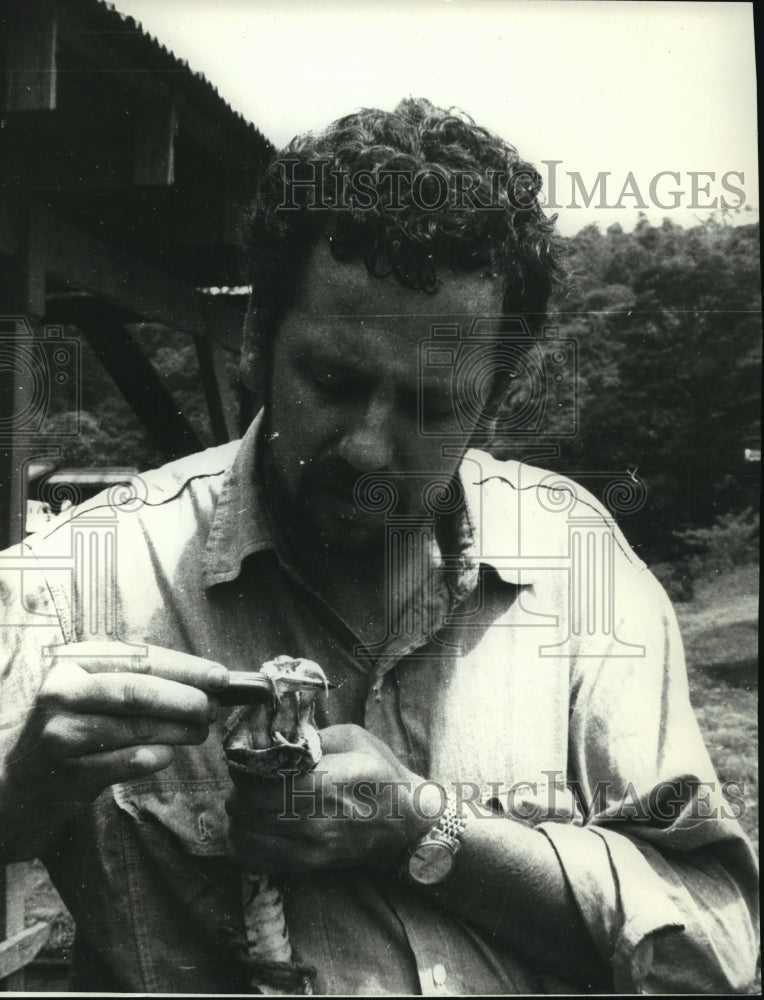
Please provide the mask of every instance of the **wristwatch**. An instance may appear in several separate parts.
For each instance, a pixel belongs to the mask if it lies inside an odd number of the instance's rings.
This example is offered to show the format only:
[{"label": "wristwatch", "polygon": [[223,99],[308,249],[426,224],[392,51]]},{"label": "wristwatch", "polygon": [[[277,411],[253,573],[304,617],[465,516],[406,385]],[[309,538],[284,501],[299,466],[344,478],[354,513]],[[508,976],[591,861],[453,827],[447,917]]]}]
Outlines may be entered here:
[{"label": "wristwatch", "polygon": [[449,793],[446,806],[436,826],[416,840],[406,853],[401,870],[401,876],[407,881],[422,885],[432,885],[440,883],[449,876],[454,867],[457,853],[461,845],[459,838],[466,827],[466,819],[462,810],[457,810],[453,797]]}]

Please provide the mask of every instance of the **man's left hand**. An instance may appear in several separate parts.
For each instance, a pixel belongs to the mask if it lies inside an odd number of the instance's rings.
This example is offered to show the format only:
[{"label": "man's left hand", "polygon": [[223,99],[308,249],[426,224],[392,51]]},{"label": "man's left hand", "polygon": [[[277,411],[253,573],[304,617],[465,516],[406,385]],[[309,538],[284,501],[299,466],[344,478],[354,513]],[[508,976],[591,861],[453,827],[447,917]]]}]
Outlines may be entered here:
[{"label": "man's left hand", "polygon": [[357,725],[335,725],[321,731],[323,754],[316,770],[306,775],[282,774],[272,781],[238,776],[226,806],[230,818],[229,835],[231,858],[241,867],[261,874],[355,867],[396,868],[410,843],[433,826],[445,804],[441,789],[405,768],[385,743]]}]

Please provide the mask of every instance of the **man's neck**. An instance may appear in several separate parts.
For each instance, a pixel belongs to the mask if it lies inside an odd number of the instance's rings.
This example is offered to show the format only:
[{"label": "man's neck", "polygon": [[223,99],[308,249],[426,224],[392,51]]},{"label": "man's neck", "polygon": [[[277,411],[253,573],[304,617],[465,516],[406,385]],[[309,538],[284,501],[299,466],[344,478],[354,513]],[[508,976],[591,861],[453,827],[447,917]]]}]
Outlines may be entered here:
[{"label": "man's neck", "polygon": [[266,446],[262,450],[258,474],[263,485],[263,493],[277,551],[292,573],[325,601],[365,644],[377,642],[387,629],[387,623],[400,614],[403,608],[415,609],[424,626],[428,617],[436,570],[441,564],[441,552],[449,552],[454,541],[454,517],[442,518],[422,526],[422,530],[401,532],[384,531],[358,548],[347,547],[316,530],[306,530],[306,519],[293,514],[277,493],[277,479],[269,465],[269,454]]},{"label": "man's neck", "polygon": [[369,553],[362,559],[340,553],[328,551],[312,561],[310,571],[311,585],[365,646],[377,646],[391,638],[397,632],[396,623],[404,619],[419,622],[424,634],[429,634],[432,599],[434,553],[432,540],[422,537],[412,544],[399,545],[397,540],[389,539],[371,558]]},{"label": "man's neck", "polygon": [[287,532],[266,499],[277,549],[281,558],[293,575],[324,601],[358,638],[363,645],[371,646],[383,641],[390,631],[391,623],[401,616],[404,608],[417,609],[416,614],[424,624],[428,619],[434,565],[439,561],[437,547],[428,531],[406,539],[383,536],[374,547],[367,547],[358,552],[340,550],[328,542],[314,536],[306,537]]}]

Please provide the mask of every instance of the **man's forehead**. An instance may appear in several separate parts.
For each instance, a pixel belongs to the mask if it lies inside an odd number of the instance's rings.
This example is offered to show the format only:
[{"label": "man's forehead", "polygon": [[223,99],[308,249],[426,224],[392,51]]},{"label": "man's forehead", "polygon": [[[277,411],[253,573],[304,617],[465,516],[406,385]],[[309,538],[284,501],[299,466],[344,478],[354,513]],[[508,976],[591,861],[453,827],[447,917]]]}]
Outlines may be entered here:
[{"label": "man's forehead", "polygon": [[452,320],[470,325],[476,317],[495,316],[500,312],[502,292],[500,280],[481,274],[458,271],[445,267],[438,268],[439,286],[435,292],[430,293],[404,286],[392,275],[382,278],[371,276],[362,262],[346,262],[336,260],[326,244],[320,244],[311,253],[293,308],[302,314],[327,317],[390,318],[395,317],[426,318],[433,322]]}]

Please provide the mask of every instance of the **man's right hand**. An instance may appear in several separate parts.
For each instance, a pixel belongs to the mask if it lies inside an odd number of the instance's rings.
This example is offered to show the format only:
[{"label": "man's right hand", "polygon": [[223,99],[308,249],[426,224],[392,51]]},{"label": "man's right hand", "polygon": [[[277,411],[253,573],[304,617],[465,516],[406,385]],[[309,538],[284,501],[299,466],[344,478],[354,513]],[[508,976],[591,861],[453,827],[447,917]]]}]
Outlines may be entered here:
[{"label": "man's right hand", "polygon": [[0,785],[0,826],[16,826],[26,812],[25,828],[34,813],[41,825],[50,827],[51,811],[63,819],[68,806],[91,801],[104,789],[114,783],[139,778],[169,766],[176,746],[201,744],[206,739],[217,708],[213,695],[228,684],[229,671],[213,661],[146,644],[144,656],[133,656],[133,649],[120,643],[98,642],[75,643],[62,647],[44,681],[15,748],[10,751]]}]

